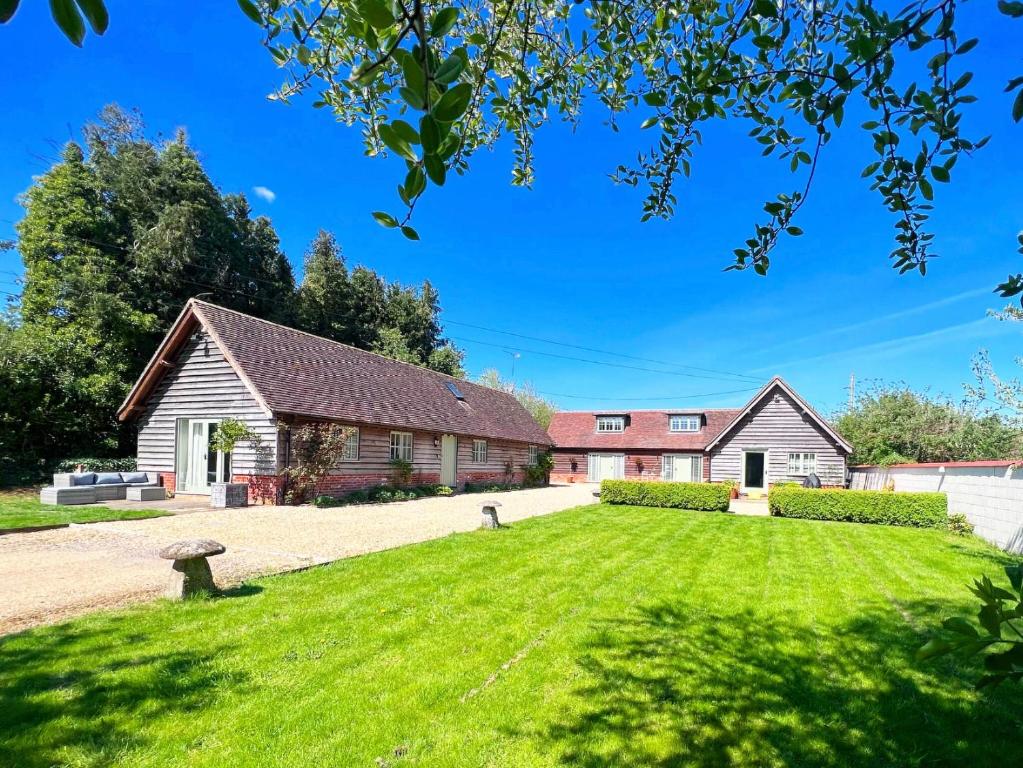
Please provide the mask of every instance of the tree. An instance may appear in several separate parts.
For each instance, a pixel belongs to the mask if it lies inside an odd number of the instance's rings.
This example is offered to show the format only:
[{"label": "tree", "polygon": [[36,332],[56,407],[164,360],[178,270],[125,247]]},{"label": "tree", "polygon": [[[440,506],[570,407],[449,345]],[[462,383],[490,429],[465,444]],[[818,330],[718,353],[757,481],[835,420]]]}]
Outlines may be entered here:
[{"label": "tree", "polygon": [[351,289],[347,267],[335,238],[331,233],[321,230],[310,246],[305,258],[303,278],[296,297],[298,326],[311,333],[345,343],[356,343],[352,318]]},{"label": "tree", "polygon": [[855,447],[850,462],[856,464],[887,464],[911,462],[962,461],[1016,457],[1023,448],[1023,431],[996,414],[983,413],[974,408],[955,404],[947,400],[932,398],[903,386],[878,385],[859,397],[854,408],[841,415],[836,422],[836,428]]},{"label": "tree", "polygon": [[513,382],[504,380],[496,369],[486,369],[478,379],[478,383],[488,387],[512,394],[523,406],[543,429],[547,429],[553,416],[558,411],[555,404],[539,395],[528,382],[518,386]]},{"label": "tree", "polygon": [[288,321],[295,288],[290,268],[268,219],[251,217],[245,197],[220,195],[181,132],[163,147],[146,140],[139,115],[108,106],[97,123],[86,126],[84,145],[70,141],[56,164],[34,182],[22,198],[26,216],[17,224],[17,247],[25,266],[23,294],[16,313],[4,319],[5,397],[0,403],[0,453],[28,464],[74,454],[122,455],[134,449],[134,429],[116,422],[115,410],[188,298],[199,292],[222,304],[269,319]]},{"label": "tree", "polygon": [[[403,213],[374,212],[377,222],[418,240],[409,222],[419,199],[430,186],[442,187],[449,172],[465,173],[473,154],[507,136],[514,142],[513,183],[529,187],[534,178],[533,142],[536,130],[557,116],[576,124],[590,102],[597,102],[613,131],[626,114],[651,133],[650,148],[614,173],[617,182],[647,187],[642,219],[671,217],[676,207],[675,181],[688,175],[705,127],[720,118],[744,121],[763,153],[781,160],[800,180],[764,204],[765,217],[735,252],[731,268],[767,273],[772,249],[783,234],[799,235],[796,217],[811,190],[818,160],[849,112],[869,117],[862,125],[873,144],[862,170],[895,220],[893,267],[924,273],[933,248],[926,226],[936,183],[948,182],[958,160],[984,145],[962,132],[963,109],[975,99],[967,90],[972,77],[961,65],[978,40],[960,40],[956,28],[957,0],[917,0],[894,14],[866,0],[779,3],[774,0],[673,4],[657,0],[572,2],[553,0],[429,3],[420,0],[261,1],[239,0],[246,15],[262,27],[266,49],[288,76],[272,97],[285,102],[309,89],[319,92],[313,106],[329,108],[340,123],[360,126],[370,155],[394,154],[401,160],[399,193]],[[1011,16],[1023,16],[1023,2],[1000,0],[999,9]],[[1023,116],[1023,88],[1013,107],[1016,120]],[[1023,87],[1023,77],[1010,81],[1009,90]]]}]

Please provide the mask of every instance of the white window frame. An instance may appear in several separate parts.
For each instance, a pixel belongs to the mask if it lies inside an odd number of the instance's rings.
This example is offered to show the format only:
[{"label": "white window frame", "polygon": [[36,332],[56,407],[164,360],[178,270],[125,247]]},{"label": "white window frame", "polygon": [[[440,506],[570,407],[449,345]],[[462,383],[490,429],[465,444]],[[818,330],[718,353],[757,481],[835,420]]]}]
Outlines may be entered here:
[{"label": "white window frame", "polygon": [[474,439],[472,449],[472,463],[485,464],[488,459],[488,444],[486,440]]},{"label": "white window frame", "polygon": [[414,445],[413,432],[390,431],[389,456],[391,461],[399,460],[406,461],[411,463],[413,459],[413,451]]},{"label": "white window frame", "polygon": [[618,453],[589,453],[587,456],[587,482],[598,482],[596,468],[601,457],[610,457],[613,461],[613,466],[612,479],[624,479],[625,475],[625,455]]},{"label": "white window frame", "polygon": [[816,452],[789,452],[788,457],[788,475],[793,475],[804,476],[817,472],[816,456]]},{"label": "white window frame", "polygon": [[685,432],[692,433],[700,431],[701,423],[701,418],[699,415],[687,414],[677,414],[669,416],[669,432]]},{"label": "white window frame", "polygon": [[[667,482],[703,482],[703,456],[699,454],[683,453],[675,454],[663,454],[661,458],[662,468],[661,472],[663,480]],[[691,460],[691,469],[690,478],[686,478],[678,479],[673,477],[673,461],[675,457],[685,457]]]},{"label": "white window frame", "polygon": [[596,432],[601,433],[619,433],[624,432],[625,426],[625,416],[596,416]]},{"label": "white window frame", "polygon": [[342,461],[358,461],[360,456],[360,431],[358,427],[347,427],[350,431],[347,435],[341,458]]},{"label": "white window frame", "polygon": [[528,455],[527,462],[529,466],[535,466],[538,464],[539,454],[539,446],[535,445],[528,445]]}]

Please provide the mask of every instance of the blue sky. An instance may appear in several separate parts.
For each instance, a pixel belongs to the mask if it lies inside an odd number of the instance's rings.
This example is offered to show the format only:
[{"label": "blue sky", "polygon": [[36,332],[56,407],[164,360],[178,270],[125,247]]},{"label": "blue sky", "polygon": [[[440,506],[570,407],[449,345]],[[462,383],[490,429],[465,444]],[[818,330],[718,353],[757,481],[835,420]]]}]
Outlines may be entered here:
[{"label": "blue sky", "polygon": [[[844,403],[850,372],[860,381],[883,378],[960,397],[976,350],[988,347],[997,366],[1009,373],[1021,348],[1021,328],[984,315],[1003,304],[990,289],[1022,265],[1012,246],[1023,222],[1019,177],[1023,164],[1023,126],[1011,123],[1004,83],[1023,69],[1019,46],[1023,25],[996,14],[994,3],[966,3],[959,11],[962,39],[979,35],[981,43],[971,56],[977,102],[964,121],[972,136],[993,135],[987,148],[957,165],[951,185],[939,185],[932,225],[938,254],[925,278],[889,269],[893,221],[859,174],[871,156],[870,141],[853,113],[821,161],[817,184],[798,222],[807,234],[780,242],[768,277],[721,271],[756,221],[763,201],[799,182],[745,139],[745,126],[722,123],[709,127],[691,179],[678,187],[678,214],[672,222],[639,222],[641,191],[614,186],[606,175],[653,138],[635,129],[644,115],[623,118],[628,129],[613,135],[594,109],[575,133],[558,123],[543,128],[537,139],[537,183],[532,191],[510,187],[510,147],[476,155],[470,176],[455,177],[421,203],[415,223],[424,240],[415,244],[373,223],[370,210],[395,210],[401,161],[363,158],[358,134],[302,101],[286,107],[265,99],[280,75],[259,43],[259,32],[231,2],[203,4],[201,13],[170,2],[110,0],[111,27],[103,38],[90,35],[81,51],[66,42],[50,21],[45,3],[29,1],[0,33],[0,95],[6,111],[0,123],[0,239],[10,237],[22,211],[15,199],[106,102],[141,108],[151,132],[169,136],[183,125],[216,183],[226,192],[246,192],[256,212],[270,216],[298,273],[306,245],[320,227],[335,231],[351,264],[364,263],[403,283],[430,279],[440,288],[447,334],[466,350],[471,375],[491,366],[533,384],[565,408],[615,407],[724,406],[744,403],[751,381],[678,366],[690,366],[763,378],[780,373],[826,413]],[[0,291],[15,292],[19,258],[0,252]],[[510,336],[471,325],[611,352],[618,356]]]}]

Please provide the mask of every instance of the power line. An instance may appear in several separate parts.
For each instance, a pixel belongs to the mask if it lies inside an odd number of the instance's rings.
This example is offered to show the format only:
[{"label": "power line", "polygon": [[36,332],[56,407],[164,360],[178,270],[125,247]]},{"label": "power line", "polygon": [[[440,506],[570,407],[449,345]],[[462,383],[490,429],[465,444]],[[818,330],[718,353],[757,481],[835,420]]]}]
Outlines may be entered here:
[{"label": "power line", "polygon": [[[668,371],[600,360],[591,359],[535,350],[518,349],[518,351],[559,359],[630,370],[699,379],[722,380],[722,376],[714,376],[697,374],[678,371]],[[449,336],[450,339],[464,343],[477,344],[508,350],[508,346],[480,340],[454,336]],[[724,379],[733,381],[735,379]]]},{"label": "power line", "polygon": [[591,352],[660,365],[719,374],[731,377],[742,378],[759,382],[759,378],[745,374],[687,365],[670,362],[574,344],[508,331],[448,319],[444,319],[442,323],[462,326],[534,341]]},{"label": "power line", "polygon": [[554,397],[560,397],[574,399],[584,399],[613,402],[661,401],[669,401],[720,396],[757,391],[758,387],[697,394],[668,396],[660,397],[604,397],[570,394],[536,390],[538,394]]}]

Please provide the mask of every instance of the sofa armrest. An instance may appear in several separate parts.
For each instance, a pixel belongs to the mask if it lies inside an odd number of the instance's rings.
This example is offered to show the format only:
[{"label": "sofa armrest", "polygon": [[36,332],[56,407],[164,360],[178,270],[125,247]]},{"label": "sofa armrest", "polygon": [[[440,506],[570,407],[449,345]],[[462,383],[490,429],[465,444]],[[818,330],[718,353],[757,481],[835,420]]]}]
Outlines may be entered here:
[{"label": "sofa armrest", "polygon": [[73,487],[74,485],[72,473],[60,473],[53,475],[53,487]]}]

